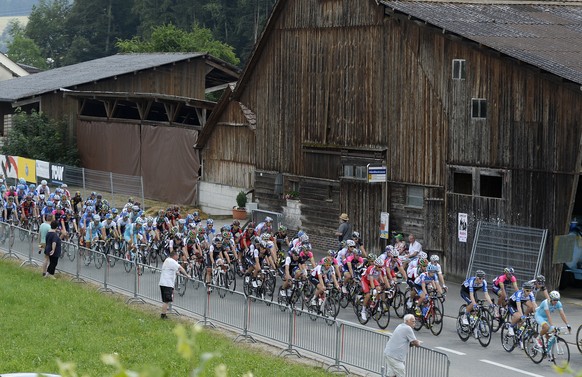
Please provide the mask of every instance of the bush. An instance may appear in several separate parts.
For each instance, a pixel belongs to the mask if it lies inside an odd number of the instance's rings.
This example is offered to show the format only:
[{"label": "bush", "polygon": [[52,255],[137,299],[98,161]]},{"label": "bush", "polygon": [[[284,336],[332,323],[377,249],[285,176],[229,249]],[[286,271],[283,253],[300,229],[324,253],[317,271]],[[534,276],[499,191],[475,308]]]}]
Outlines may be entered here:
[{"label": "bush", "polygon": [[244,191],[240,191],[237,196],[236,199],[237,204],[238,208],[245,208],[246,205],[248,200],[246,193]]},{"label": "bush", "polygon": [[50,120],[45,114],[34,111],[28,114],[18,109],[12,119],[12,127],[9,131],[4,145],[2,148],[2,154],[41,160],[49,162],[60,163],[69,165],[78,166],[79,162],[78,152],[75,141],[67,136],[67,123],[64,121]]}]

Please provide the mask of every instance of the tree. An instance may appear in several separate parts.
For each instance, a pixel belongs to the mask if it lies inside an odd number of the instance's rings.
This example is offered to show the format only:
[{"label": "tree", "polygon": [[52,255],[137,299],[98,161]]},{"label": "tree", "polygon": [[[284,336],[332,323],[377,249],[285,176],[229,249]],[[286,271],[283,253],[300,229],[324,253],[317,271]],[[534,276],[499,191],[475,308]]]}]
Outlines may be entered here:
[{"label": "tree", "polygon": [[67,124],[63,121],[50,120],[45,114],[34,111],[29,114],[18,110],[13,117],[12,123],[12,127],[9,131],[4,145],[1,152],[6,155],[12,155],[71,165],[78,165],[79,161],[77,148],[75,142],[67,138],[66,128]]},{"label": "tree", "polygon": [[39,4],[33,7],[29,20],[25,28],[25,36],[33,40],[39,47],[42,55],[45,59],[53,59],[55,68],[63,65],[63,60],[70,45],[71,37],[68,29],[66,25],[66,20],[71,8],[69,4],[69,0],[40,0]]},{"label": "tree", "polygon": [[142,52],[207,52],[214,56],[234,65],[238,65],[240,61],[236,56],[232,47],[226,44],[214,39],[210,30],[194,25],[192,31],[188,32],[177,28],[176,26],[170,24],[153,28],[150,38],[146,39],[135,37],[129,40],[119,40],[116,45],[120,51],[133,53]]},{"label": "tree", "polygon": [[11,60],[15,62],[32,66],[38,68],[43,69],[47,69],[47,62],[43,57],[39,46],[31,39],[27,37],[24,32],[24,29],[18,21],[11,21],[9,25],[11,40],[7,46],[7,54]]}]

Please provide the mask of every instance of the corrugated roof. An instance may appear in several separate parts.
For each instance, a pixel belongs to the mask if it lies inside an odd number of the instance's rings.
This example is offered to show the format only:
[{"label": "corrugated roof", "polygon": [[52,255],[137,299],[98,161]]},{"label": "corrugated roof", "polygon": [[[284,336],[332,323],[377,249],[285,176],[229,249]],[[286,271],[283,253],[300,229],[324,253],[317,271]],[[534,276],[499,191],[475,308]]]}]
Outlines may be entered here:
[{"label": "corrugated roof", "polygon": [[149,54],[119,54],[50,70],[19,78],[0,82],[0,101],[14,101],[64,88],[68,88],[78,85],[108,78],[133,72],[152,68],[184,60],[205,56],[205,53],[155,53]]},{"label": "corrugated roof", "polygon": [[582,2],[569,2],[471,3],[436,1],[393,1],[379,0],[382,4],[395,11],[400,12],[471,40],[571,81],[582,85]]}]

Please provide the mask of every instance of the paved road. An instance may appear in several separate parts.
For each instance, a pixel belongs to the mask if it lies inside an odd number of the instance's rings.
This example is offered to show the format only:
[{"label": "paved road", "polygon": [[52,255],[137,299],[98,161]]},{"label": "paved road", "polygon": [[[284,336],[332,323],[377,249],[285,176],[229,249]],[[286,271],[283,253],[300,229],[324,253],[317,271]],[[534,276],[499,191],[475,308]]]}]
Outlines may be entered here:
[{"label": "paved road", "polygon": [[[203,286],[196,290],[194,285],[189,285],[183,297],[176,296],[175,305],[178,311],[201,316],[204,311],[204,305],[208,305],[208,312],[214,324],[228,323],[230,328],[243,330],[246,317],[249,332],[269,337],[284,348],[289,338],[289,321],[293,321],[296,326],[292,336],[295,346],[299,348],[318,348],[323,355],[333,360],[336,351],[332,345],[338,332],[336,326],[328,326],[320,319],[314,322],[306,314],[299,317],[281,311],[277,305],[268,306],[258,301],[251,304],[250,313],[246,313],[246,300],[242,294],[227,294],[223,300],[215,292],[207,297]],[[472,338],[463,343],[456,334],[454,316],[462,302],[458,294],[459,284],[449,283],[449,294],[445,303],[445,319],[443,332],[436,338],[426,329],[421,329],[416,336],[424,342],[424,346],[447,354],[450,359],[450,377],[478,377],[552,376],[557,375],[547,361],[537,365],[533,364],[523,351],[517,349],[510,353],[505,352],[501,346],[499,333],[494,334],[490,345],[486,348],[481,347],[476,339]],[[96,269],[94,265],[85,266],[76,259],[72,262],[65,256],[59,263],[59,270],[75,275],[78,267],[85,279],[102,283],[107,276],[107,287],[123,292],[132,297],[136,288],[138,295],[150,298],[150,302],[159,303],[159,290],[158,286],[159,274],[146,270],[143,275],[136,278],[135,269],[126,274],[121,260],[112,267],[105,265],[100,269]],[[339,318],[349,324],[345,334],[342,330],[342,356],[349,362],[351,354],[357,355],[362,347],[370,346],[370,335],[360,331],[352,308],[348,307],[340,312]],[[582,322],[582,300],[565,298],[563,302],[571,325],[576,329]],[[12,249],[16,251],[24,261],[28,258],[31,243],[26,239],[22,243],[17,234]],[[578,351],[574,344],[570,344],[571,362],[574,370],[582,370],[582,356]],[[402,320],[393,315],[386,333],[392,331]],[[372,345],[381,350],[384,341],[383,337],[375,337]],[[374,334],[383,331],[378,329],[374,322],[370,321],[366,327]],[[32,255],[33,260],[40,265],[42,258],[35,251]],[[572,343],[576,340],[574,335],[565,335],[566,340]],[[237,291],[242,291],[242,280],[237,280]],[[6,251],[9,241],[1,247]],[[36,240],[33,244],[36,251]],[[430,376],[430,370],[425,375]]]}]

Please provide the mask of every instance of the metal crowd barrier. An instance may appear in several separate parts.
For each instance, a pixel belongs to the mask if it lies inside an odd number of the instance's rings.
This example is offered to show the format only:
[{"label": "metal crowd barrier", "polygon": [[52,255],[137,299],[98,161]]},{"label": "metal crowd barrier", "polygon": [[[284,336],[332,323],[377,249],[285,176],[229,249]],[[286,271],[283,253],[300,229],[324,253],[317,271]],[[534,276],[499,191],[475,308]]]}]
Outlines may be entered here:
[{"label": "metal crowd barrier", "polygon": [[[363,326],[345,321],[327,318],[299,309],[292,310],[276,302],[248,296],[238,291],[225,291],[219,287],[208,285],[194,279],[188,279],[182,296],[175,290],[171,313],[179,316],[182,312],[200,318],[199,323],[226,328],[239,334],[235,340],[255,342],[255,337],[282,348],[281,355],[302,357],[318,355],[317,360],[323,360],[328,370],[349,373],[348,367],[382,376],[384,363],[383,349],[390,336]],[[122,293],[129,296],[127,302],[160,302],[160,291],[159,286],[160,268],[128,261],[123,258],[107,255],[69,243],[62,243],[62,256],[56,270],[70,274],[75,282],[89,281],[100,286],[101,291]],[[7,251],[2,258],[16,258],[23,261],[22,265],[28,264],[41,266],[45,256],[38,253],[38,234],[9,224],[0,223],[0,248]],[[424,376],[429,369],[432,377],[448,377],[450,363],[446,354],[422,347],[411,347],[406,364],[407,376]],[[367,352],[361,353],[361,344],[366,344]]]}]

